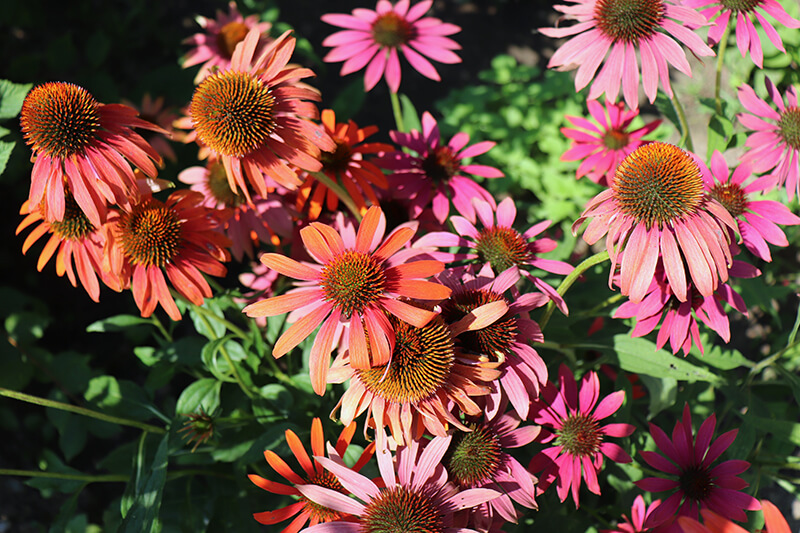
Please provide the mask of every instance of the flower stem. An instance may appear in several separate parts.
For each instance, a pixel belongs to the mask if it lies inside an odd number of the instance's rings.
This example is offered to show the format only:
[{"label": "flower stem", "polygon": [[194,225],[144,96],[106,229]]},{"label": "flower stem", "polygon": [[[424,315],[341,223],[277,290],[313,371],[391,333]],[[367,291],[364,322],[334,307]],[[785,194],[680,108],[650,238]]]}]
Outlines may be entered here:
[{"label": "flower stem", "polygon": [[390,91],[390,97],[394,116],[398,132],[405,133],[403,117],[398,95],[398,94]]},{"label": "flower stem", "polygon": [[717,52],[716,72],[715,83],[715,106],[717,115],[722,115],[721,86],[722,70],[726,48],[730,33],[731,23],[729,22],[726,27],[722,36],[719,42],[719,46]]},{"label": "flower stem", "polygon": [[160,434],[166,433],[166,429],[137,421],[109,415],[89,409],[72,405],[27,394],[3,388],[0,388],[0,396],[3,396],[41,406],[48,407],[89,417],[111,423],[138,428],[146,432],[150,432]]},{"label": "flower stem", "polygon": [[[609,259],[608,251],[605,250],[587,258],[576,267],[562,282],[556,290],[563,297],[564,295],[574,283],[585,271],[594,266]],[[539,322],[540,329],[543,331],[555,309],[555,303],[551,299],[548,303]]]},{"label": "flower stem", "polygon": [[308,172],[313,176],[322,184],[329,188],[347,207],[354,216],[359,223],[362,218],[361,212],[346,190],[335,181],[322,172]]},{"label": "flower stem", "polygon": [[688,151],[693,152],[694,150],[687,120],[682,106],[676,94],[674,92],[671,101],[678,117],[680,127],[682,131],[678,144],[686,148]]},{"label": "flower stem", "polygon": [[60,479],[64,480],[83,481],[88,483],[95,482],[127,482],[130,476],[122,475],[97,475],[75,474],[56,472],[25,470],[9,469],[0,469],[0,476],[18,476],[38,478]]}]

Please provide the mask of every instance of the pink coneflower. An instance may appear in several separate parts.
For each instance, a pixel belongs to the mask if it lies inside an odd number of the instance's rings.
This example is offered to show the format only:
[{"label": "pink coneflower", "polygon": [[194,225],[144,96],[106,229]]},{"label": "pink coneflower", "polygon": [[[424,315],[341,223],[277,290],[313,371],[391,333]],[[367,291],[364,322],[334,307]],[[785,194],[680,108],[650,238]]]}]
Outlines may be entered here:
[{"label": "pink coneflower", "polygon": [[[333,474],[323,469],[321,463],[312,456],[325,457],[325,441],[321,421],[315,417],[312,422],[310,441],[312,453],[310,457],[301,441],[293,431],[287,429],[284,437],[303,473],[299,475],[294,472],[282,458],[270,450],[265,450],[264,455],[269,465],[291,485],[275,482],[254,474],[248,475],[249,479],[258,487],[273,494],[298,496],[298,501],[278,510],[254,513],[253,517],[261,524],[270,525],[293,518],[292,522],[280,533],[297,533],[307,524],[312,527],[320,523],[336,521],[348,514],[310,501],[301,494],[296,485],[311,484],[347,494],[346,490]],[[338,458],[344,455],[348,448],[356,429],[355,423],[343,428],[333,450]],[[373,456],[375,447],[374,442],[366,447],[353,467],[353,472],[358,472]]]},{"label": "pink coneflower", "polygon": [[437,121],[426,111],[422,117],[422,132],[414,130],[407,134],[395,131],[389,133],[396,144],[411,150],[413,154],[398,151],[388,154],[381,159],[381,166],[393,172],[388,179],[393,198],[409,202],[411,217],[415,219],[430,205],[434,216],[443,225],[450,212],[450,200],[460,214],[474,222],[475,212],[472,203],[472,198],[480,198],[494,206],[494,198],[465,173],[488,178],[496,178],[504,176],[502,172],[492,167],[476,164],[463,164],[461,160],[486,153],[494,146],[495,142],[485,141],[467,147],[469,136],[463,132],[457,134],[446,144],[442,143]]},{"label": "pink coneflower", "polygon": [[591,245],[607,234],[606,245],[611,261],[609,287],[619,264],[621,293],[637,304],[642,301],[653,278],[656,266],[660,258],[673,293],[682,302],[687,300],[686,268],[695,289],[703,296],[710,296],[719,284],[726,281],[732,259],[726,227],[736,230],[736,223],[726,209],[704,191],[702,173],[692,154],[670,144],[654,142],[640,147],[625,158],[618,167],[610,188],[602,192],[590,201],[580,218],[572,225],[575,232],[586,218],[592,217],[582,238]]},{"label": "pink coneflower", "polygon": [[143,317],[150,317],[159,303],[173,320],[180,320],[181,316],[166,281],[168,279],[179,294],[195,305],[202,305],[205,298],[211,298],[212,292],[202,273],[222,277],[228,271],[222,263],[231,259],[227,249],[231,242],[216,230],[223,220],[219,211],[202,206],[203,196],[195,191],[180,190],[172,193],[165,203],[144,194],[127,210],[110,213],[106,229],[106,258],[113,270],[123,279],[129,280],[135,301]]},{"label": "pink coneflower", "polygon": [[65,189],[69,190],[77,204],[94,226],[100,227],[105,219],[108,204],[129,205],[129,196],[138,189],[131,162],[149,177],[158,175],[154,163],[161,164],[161,157],[133,128],[142,128],[164,133],[162,129],[137,117],[137,110],[121,104],[101,104],[87,91],[79,86],[63,82],[50,82],[38,86],[29,92],[23,103],[20,116],[21,129],[27,143],[31,146],[35,161],[32,172],[32,181],[28,201],[43,210],[44,219],[49,222],[62,220],[65,215]]},{"label": "pink coneflower", "polygon": [[751,175],[750,163],[741,163],[731,174],[723,157],[717,150],[712,156],[710,169],[704,182],[710,196],[723,205],[736,220],[745,247],[758,257],[768,262],[772,259],[767,243],[785,247],[789,244],[784,233],[776,224],[793,225],[800,225],[800,217],[795,215],[782,203],[769,200],[750,200],[750,194],[763,191],[774,186],[772,177],[762,177],[744,185]]},{"label": "pink coneflower", "polygon": [[708,32],[708,41],[712,44],[718,43],[726,32],[732,15],[736,15],[736,42],[743,58],[749,50],[753,61],[759,68],[763,68],[763,52],[759,34],[750,15],[754,15],[763,28],[767,37],[777,49],[785,53],[782,41],[778,33],[770,22],[766,20],[765,15],[770,15],[786,27],[795,29],[800,28],[800,22],[791,17],[777,1],[773,0],[682,0],[685,6],[696,9],[700,9],[700,13],[712,24]]},{"label": "pink coneflower", "polygon": [[587,107],[596,124],[583,117],[565,116],[576,128],[561,128],[561,133],[572,140],[572,145],[561,157],[561,161],[581,161],[577,171],[577,179],[587,175],[593,182],[606,186],[610,183],[617,167],[624,158],[645,142],[642,138],[657,128],[662,120],[654,120],[633,131],[628,130],[631,123],[639,114],[639,109],[627,110],[622,102],[614,104],[606,100],[605,107],[596,100],[587,100]]},{"label": "pink coneflower", "polygon": [[624,514],[622,516],[622,521],[617,524],[615,529],[607,530],[599,530],[603,533],[641,533],[649,530],[643,526],[646,520],[658,506],[662,502],[659,500],[655,500],[647,507],[643,497],[640,493],[635,499],[632,506],[630,518]]},{"label": "pink coneflower", "polygon": [[[730,460],[711,466],[735,439],[738,430],[727,431],[712,442],[716,421],[715,413],[704,421],[694,437],[690,411],[687,403],[683,411],[683,419],[675,424],[672,439],[660,428],[650,422],[650,433],[662,454],[650,451],[641,451],[641,456],[650,467],[677,478],[650,477],[634,482],[638,487],[649,492],[673,491],[646,520],[645,527],[667,526],[680,515],[697,519],[699,509],[705,508],[738,521],[748,520],[744,510],[758,510],[760,505],[756,499],[739,491],[749,485],[737,476],[751,466],[744,460]],[[679,531],[675,523],[673,531]]]},{"label": "pink coneflower", "polygon": [[[720,284],[711,296],[702,296],[695,291],[690,282],[687,287],[687,299],[682,302],[676,298],[661,267],[658,267],[645,297],[639,303],[627,302],[621,305],[614,314],[614,318],[636,318],[636,325],[631,333],[631,337],[640,337],[648,334],[661,324],[656,341],[657,348],[662,348],[669,339],[673,355],[683,350],[684,355],[688,355],[693,343],[704,353],[704,348],[701,342],[698,321],[715,331],[726,343],[730,341],[730,332],[729,319],[723,308],[723,301],[744,315],[748,315],[747,307],[741,296],[727,283]],[[758,276],[760,271],[748,264],[734,260],[729,273],[731,277],[750,278]]]},{"label": "pink coneflower", "polygon": [[414,248],[424,250],[432,248],[459,247],[468,249],[467,253],[428,252],[432,257],[446,262],[467,260],[482,265],[489,264],[494,272],[498,274],[510,268],[516,269],[559,306],[562,311],[566,313],[567,309],[562,297],[555,289],[539,278],[531,274],[530,269],[538,269],[557,274],[566,275],[572,272],[573,267],[565,262],[542,258],[538,255],[552,251],[557,247],[557,243],[552,239],[544,237],[537,238],[550,224],[550,220],[537,223],[521,234],[513,228],[517,213],[513,198],[507,197],[495,209],[493,201],[488,202],[475,198],[472,202],[477,218],[484,227],[480,230],[465,217],[453,216],[450,220],[458,235],[447,232],[431,232],[422,237],[413,244]]},{"label": "pink coneflower", "polygon": [[[714,52],[694,33],[686,25],[702,26],[706,24],[705,17],[695,11],[668,0],[569,0],[573,5],[556,5],[555,9],[565,14],[564,18],[578,22],[568,28],[540,28],[543,34],[556,38],[573,36],[555,52],[548,63],[548,67],[579,68],[574,83],[577,92],[594,80],[589,93],[589,99],[596,99],[604,92],[608,101],[616,101],[621,84],[625,101],[632,110],[638,108],[639,72],[636,55],[638,49],[641,65],[641,74],[644,90],[651,104],[655,101],[659,79],[666,94],[672,99],[673,94],[669,79],[668,64],[691,77],[691,68],[678,42],[683,43],[695,56],[713,56]],[[595,77],[596,71],[607,55],[609,56],[599,74]]]},{"label": "pink coneflower", "polygon": [[322,44],[333,48],[323,59],[327,62],[345,61],[339,74],[343,76],[366,67],[364,80],[365,90],[370,91],[383,76],[393,94],[398,92],[401,79],[401,73],[398,50],[402,52],[411,66],[421,74],[435,81],[441,80],[438,73],[426,57],[445,64],[459,63],[461,59],[452,51],[461,49],[459,45],[447,36],[459,32],[461,28],[432,17],[423,17],[431,8],[434,0],[424,0],[411,7],[409,0],[401,0],[394,5],[387,0],[378,0],[375,11],[362,8],[355,9],[351,14],[327,14],[320,17],[324,22],[345,29],[328,36]]},{"label": "pink coneflower", "polygon": [[268,22],[259,22],[259,15],[252,15],[244,18],[238,10],[235,1],[230,1],[229,6],[229,13],[225,14],[222,10],[217,10],[216,19],[210,19],[199,15],[195,17],[196,22],[203,28],[204,32],[198,33],[184,40],[184,44],[195,45],[181,60],[182,67],[187,68],[203,63],[194,80],[195,85],[199,83],[215,71],[227,69],[230,65],[236,45],[242,41],[250,30],[256,30],[259,35],[258,48],[261,48],[271,40],[267,35],[272,25]]},{"label": "pink coneflower", "polygon": [[356,498],[344,496],[336,491],[316,485],[301,485],[297,488],[309,501],[353,516],[351,520],[307,528],[307,533],[337,532],[350,533],[392,531],[454,533],[467,533],[475,530],[459,527],[455,524],[454,513],[469,509],[499,496],[499,491],[483,488],[471,488],[460,490],[448,481],[442,460],[450,442],[449,437],[436,442],[430,442],[420,451],[420,442],[414,441],[407,446],[398,447],[395,457],[386,449],[377,449],[376,456],[381,478],[380,486],[368,478],[345,466],[341,462],[323,457],[314,457],[328,471],[334,474],[343,487]]},{"label": "pink coneflower", "polygon": [[[127,101],[122,103],[138,110],[140,119],[158,125],[168,137],[173,138],[174,134],[174,128],[173,124],[178,116],[174,112],[171,108],[165,107],[163,95],[153,99],[149,93],[145,93],[139,106]],[[151,134],[146,137],[146,141],[155,149],[158,154],[174,163],[178,160],[169,141],[164,135],[158,134]]]},{"label": "pink coneflower", "polygon": [[520,428],[521,419],[513,413],[502,414],[503,409],[497,414],[467,421],[468,431],[455,431],[451,437],[433,437],[431,443],[449,439],[450,444],[444,457],[443,462],[450,481],[462,488],[484,487],[497,490],[502,494],[491,501],[482,503],[473,509],[471,520],[481,532],[490,530],[492,522],[503,521],[516,523],[519,517],[514,502],[531,510],[538,507],[534,498],[536,478],[521,465],[507,450],[527,445],[536,438],[540,430],[538,426],[527,425]]},{"label": "pink coneflower", "polygon": [[244,196],[234,193],[231,189],[222,163],[215,158],[210,158],[205,167],[191,167],[179,173],[178,180],[191,185],[191,189],[200,192],[204,197],[203,205],[210,208],[230,211],[230,215],[224,222],[222,230],[232,243],[231,251],[236,261],[241,261],[245,254],[250,258],[254,258],[254,250],[260,243],[279,244],[281,239],[290,236],[292,232],[292,216],[282,202],[271,197],[264,199],[257,195],[251,195],[252,204],[246,203]]},{"label": "pink coneflower", "polygon": [[[335,150],[335,144],[321,127],[312,122],[319,114],[312,101],[321,99],[318,92],[299,81],[314,74],[310,69],[287,66],[295,46],[295,39],[287,32],[265,47],[262,53],[254,60],[260,36],[258,30],[252,29],[234,51],[229,69],[218,71],[201,82],[194,92],[189,111],[191,125],[194,129],[186,138],[187,142],[196,140],[221,160],[225,168],[231,190],[243,193],[247,201],[251,201],[248,184],[264,199],[268,192],[267,177],[290,190],[300,185],[301,181],[289,164],[313,172],[321,169],[320,150]],[[187,119],[176,122],[179,127],[186,127]]]},{"label": "pink coneflower", "polygon": [[800,109],[795,88],[790,86],[785,93],[786,105],[770,79],[765,76],[765,85],[768,93],[778,110],[775,110],[755,94],[753,88],[746,84],[739,87],[738,92],[739,100],[749,113],[740,113],[736,117],[744,126],[756,132],[748,135],[745,146],[750,148],[741,158],[742,162],[750,163],[754,173],[771,172],[778,186],[785,185],[789,200],[800,195]]},{"label": "pink coneflower", "polygon": [[420,279],[439,273],[445,267],[441,262],[431,260],[397,264],[394,256],[414,235],[415,229],[408,225],[398,228],[384,239],[386,220],[380,208],[374,206],[367,211],[356,234],[345,230],[338,232],[328,225],[315,222],[299,231],[307,251],[318,264],[301,263],[279,254],[269,253],[261,255],[261,262],[284,275],[301,280],[299,287],[283,295],[269,298],[248,306],[243,310],[250,317],[273,316],[300,309],[303,316],[278,339],[273,350],[273,356],[281,358],[322,324],[322,328],[315,339],[310,356],[310,374],[314,390],[320,395],[324,393],[329,363],[337,324],[341,322],[349,324],[348,345],[353,366],[359,369],[368,369],[373,365],[384,365],[389,361],[394,341],[394,329],[387,318],[386,312],[416,327],[424,327],[436,313],[410,305],[399,298],[414,298],[437,301],[449,296],[450,290],[442,285]]},{"label": "pink coneflower", "polygon": [[617,391],[600,400],[599,379],[595,372],[589,372],[582,377],[580,391],[577,390],[574,375],[568,367],[562,364],[559,370],[559,388],[549,385],[532,407],[531,420],[543,426],[538,442],[555,444],[538,453],[531,461],[528,468],[533,473],[541,472],[536,494],[540,494],[557,480],[557,494],[563,503],[571,492],[577,509],[579,505],[579,492],[582,478],[592,493],[600,495],[597,474],[603,466],[603,455],[618,463],[627,463],[633,460],[618,444],[606,441],[606,437],[626,437],[632,434],[635,427],[626,423],[614,423],[601,425],[601,421],[616,412],[621,406],[625,397],[625,391]]}]

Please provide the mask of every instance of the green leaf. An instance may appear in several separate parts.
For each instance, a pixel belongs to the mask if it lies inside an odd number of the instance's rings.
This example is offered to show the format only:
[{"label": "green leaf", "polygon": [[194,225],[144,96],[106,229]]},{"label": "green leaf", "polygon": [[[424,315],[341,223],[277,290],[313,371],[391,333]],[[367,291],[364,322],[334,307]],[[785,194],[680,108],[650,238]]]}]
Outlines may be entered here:
[{"label": "green leaf", "polygon": [[86,400],[92,402],[106,412],[110,414],[144,421],[156,416],[162,419],[166,418],[155,408],[146,392],[135,383],[127,380],[119,381],[111,375],[94,377],[89,383],[84,396]]},{"label": "green leaf", "polygon": [[[743,356],[738,350],[715,345],[709,350],[708,350],[701,356],[698,352],[695,356],[693,349],[692,355],[699,361],[713,367],[723,370],[729,370],[744,366],[753,366],[753,363]],[[710,345],[704,341],[704,345]]]},{"label": "green leaf", "polygon": [[791,388],[796,401],[799,406],[800,404],[800,378],[795,374],[790,372],[784,368],[779,364],[771,365],[778,373],[782,375],[787,382]]},{"label": "green leaf", "polygon": [[220,394],[222,382],[212,378],[203,378],[189,385],[181,394],[177,401],[175,409],[176,413],[181,414],[199,413],[201,408],[207,413],[214,413],[218,408],[220,404]]},{"label": "green leaf", "polygon": [[[73,493],[81,487],[84,483],[83,481],[48,478],[33,478],[24,482],[25,484],[45,492],[56,490],[68,494]],[[63,473],[79,475],[81,472],[64,464],[58,456],[50,450],[44,449],[39,464],[39,468],[46,472]]]},{"label": "green leaf", "polygon": [[718,115],[713,115],[710,119],[708,129],[707,159],[709,161],[715,149],[721,152],[725,150],[733,133],[733,123],[725,117]]},{"label": "green leaf", "polygon": [[[191,319],[197,332],[211,340],[215,340],[224,336],[226,332],[226,328],[225,324],[206,315],[197,312],[195,306],[192,305],[188,307]],[[202,307],[211,311],[216,315],[220,317],[225,316],[217,302],[208,298],[204,303]]]},{"label": "green leaf", "polygon": [[[72,531],[71,528],[73,524],[74,518],[83,517],[83,522],[87,521],[85,515],[81,515],[75,516],[75,512],[77,508],[77,501],[82,491],[86,484],[82,484],[67,501],[63,503],[56,518],[50,527],[49,532],[52,533],[63,533],[66,531]],[[85,533],[86,527],[80,532]]]},{"label": "green leaf", "polygon": [[800,423],[793,422],[786,420],[777,420],[754,416],[749,416],[748,420],[755,428],[765,432],[771,433],[776,439],[783,440],[791,443],[796,446],[800,446]]},{"label": "green leaf", "polygon": [[21,109],[24,99],[32,87],[32,84],[16,84],[8,80],[0,79],[0,119],[5,119],[12,118],[18,115]]},{"label": "green leaf", "polygon": [[364,90],[364,83],[362,77],[357,77],[352,81],[344,86],[330,105],[331,109],[333,109],[337,118],[337,122],[346,122],[351,118],[355,117],[364,104],[366,94]]},{"label": "green leaf", "polygon": [[163,436],[161,440],[152,463],[143,469],[136,469],[136,476],[128,483],[133,485],[128,503],[129,507],[124,515],[124,519],[118,531],[124,533],[140,533],[153,531],[157,521],[162,498],[163,490],[167,475],[168,457],[168,446],[169,434]]},{"label": "green leaf", "polygon": [[143,318],[139,316],[131,315],[117,315],[94,322],[85,328],[87,332],[108,332],[121,331],[133,326],[148,325],[152,325],[152,321],[147,318]]},{"label": "green leaf", "polygon": [[0,387],[16,390],[22,390],[27,386],[34,374],[34,366],[24,360],[26,357],[23,353],[15,348],[9,343],[4,341],[0,341]]},{"label": "green leaf", "polygon": [[403,124],[405,131],[415,130],[420,131],[422,130],[420,119],[418,114],[410,98],[404,94],[399,94],[399,97],[401,105]]},{"label": "green leaf", "polygon": [[680,381],[686,381],[690,382],[701,381],[716,383],[720,382],[720,378],[706,369],[694,365],[683,359],[677,357],[663,349],[657,350],[654,343],[644,338],[633,338],[627,335],[614,335],[614,348],[620,367],[624,370],[660,378],[670,377]]},{"label": "green leaf", "polygon": [[677,380],[669,377],[662,378],[658,378],[642,374],[640,378],[643,384],[647,387],[649,394],[649,398],[648,421],[659,413],[675,404],[677,395]]},{"label": "green leaf", "polygon": [[0,141],[0,175],[4,172],[11,154],[16,143],[12,142]]}]

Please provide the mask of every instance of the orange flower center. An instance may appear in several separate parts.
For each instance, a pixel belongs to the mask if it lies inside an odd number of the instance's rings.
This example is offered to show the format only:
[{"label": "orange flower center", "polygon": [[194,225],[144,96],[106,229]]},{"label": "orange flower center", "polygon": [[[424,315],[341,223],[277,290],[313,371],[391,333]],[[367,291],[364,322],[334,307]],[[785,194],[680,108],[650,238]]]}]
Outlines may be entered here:
[{"label": "orange flower center", "polygon": [[454,362],[454,344],[449,330],[442,319],[438,316],[422,328],[417,328],[397,319],[390,315],[389,320],[395,331],[395,346],[389,366],[383,365],[355,371],[368,390],[390,402],[399,403],[416,403],[432,396],[443,387],[447,380]]},{"label": "orange flower center", "polygon": [[320,284],[325,294],[325,299],[334,303],[334,306],[340,308],[346,317],[350,317],[353,312],[363,313],[364,309],[376,301],[383,295],[386,281],[384,270],[382,264],[368,254],[355,251],[347,251],[334,259],[322,269]]},{"label": "orange flower center", "polygon": [[208,169],[208,187],[211,194],[216,201],[226,207],[234,208],[243,204],[245,200],[244,197],[231,190],[224,166],[221,162],[217,161],[212,164]]},{"label": "orange flower center", "polygon": [[[478,330],[465,332],[458,336],[458,342],[465,350],[494,357],[501,357],[511,353],[511,344],[515,341],[518,331],[516,319],[510,317],[495,322],[489,326]],[[503,296],[487,290],[469,290],[465,291],[455,291],[448,300],[443,303],[441,315],[447,323],[454,323],[481,306],[496,301],[506,301]]]},{"label": "orange flower center", "polygon": [[[312,501],[301,495],[299,500],[305,503],[304,508],[310,515],[312,522],[316,519],[319,522],[329,522],[338,520],[344,516],[340,512]],[[344,494],[349,492],[345,489],[334,475],[326,470],[321,474],[316,475],[305,480],[305,484],[312,484],[337,491]]]},{"label": "orange flower center", "polygon": [[36,87],[26,97],[22,105],[20,122],[22,131],[27,143],[32,146],[34,152],[40,151],[47,155],[62,158],[75,154],[80,154],[94,141],[96,133],[100,127],[99,104],[89,92],[77,85],[61,82],[50,82]]},{"label": "orange flower center", "polygon": [[779,134],[786,143],[794,150],[800,150],[800,108],[796,107],[789,107],[782,113],[778,122]]},{"label": "orange flower center", "polygon": [[454,176],[460,168],[460,163],[448,146],[439,146],[430,152],[421,163],[421,167],[425,174],[429,177],[436,183],[445,182]]},{"label": "orange flower center", "polygon": [[390,11],[378,17],[372,24],[372,35],[375,42],[380,45],[387,48],[395,48],[406,44],[412,40],[416,32],[410,23],[404,18],[392,11]]},{"label": "orange flower center", "polygon": [[613,41],[622,41],[635,43],[652,35],[660,25],[665,13],[665,8],[662,0],[598,0],[595,6],[595,17],[598,28]]},{"label": "orange flower center", "polygon": [[501,464],[503,450],[498,436],[494,430],[482,425],[472,426],[472,432],[457,432],[454,437],[444,461],[448,472],[453,480],[463,487],[472,487],[482,482],[491,480],[497,472]]},{"label": "orange flower center", "polygon": [[513,266],[525,264],[530,257],[527,242],[515,229],[496,226],[482,229],[478,238],[476,248],[480,262],[491,264],[496,273],[500,273]]},{"label": "orange flower center", "polygon": [[713,489],[714,485],[708,470],[700,466],[693,466],[684,471],[679,478],[680,488],[685,493],[687,498],[697,501],[704,501]]},{"label": "orange flower center", "polygon": [[762,0],[720,0],[720,3],[726,8],[731,11],[736,12],[749,12],[754,10],[754,9],[765,2]]},{"label": "orange flower center", "polygon": [[557,445],[562,446],[568,453],[579,457],[595,455],[599,450],[600,446],[603,441],[603,435],[599,430],[599,424],[592,415],[575,414],[568,417],[563,423],[563,427],[555,432],[557,436],[556,441]]},{"label": "orange flower center", "polygon": [[352,149],[347,141],[338,137],[333,137],[336,147],[333,152],[322,152],[320,159],[323,166],[323,171],[334,174],[343,173],[347,170],[352,158]]},{"label": "orange flower center", "polygon": [[[79,206],[72,195],[68,191],[65,195],[65,208],[63,220],[50,222],[50,231],[61,240],[81,240],[95,231],[94,227]],[[41,203],[39,210],[44,218],[44,214],[43,203]]]},{"label": "orange flower center", "polygon": [[134,207],[130,213],[123,213],[120,218],[118,234],[124,254],[135,265],[164,267],[177,255],[182,242],[181,231],[182,222],[175,211],[156,199],[149,198]]},{"label": "orange flower center", "polygon": [[709,193],[709,195],[723,205],[734,218],[745,212],[747,203],[747,198],[742,188],[738,185],[734,183],[727,183],[725,184],[716,184]]},{"label": "orange flower center", "polygon": [[242,157],[260,148],[274,130],[276,126],[274,115],[275,99],[268,85],[258,78],[246,72],[234,71],[227,71],[214,74],[205,79],[195,90],[190,106],[190,115],[200,140],[217,153],[234,157]]},{"label": "orange flower center", "polygon": [[606,148],[610,150],[620,150],[626,147],[629,143],[629,136],[627,132],[619,129],[610,129],[603,136],[603,143]]},{"label": "orange flower center", "polygon": [[233,21],[224,25],[219,32],[216,39],[217,46],[222,55],[229,59],[231,58],[237,44],[244,40],[248,32],[248,28],[244,23],[237,21]]},{"label": "orange flower center", "polygon": [[445,529],[442,515],[429,496],[419,491],[399,486],[382,489],[378,496],[368,503],[359,521],[362,533],[402,533],[406,532],[425,533],[443,533]]},{"label": "orange flower center", "polygon": [[618,167],[612,184],[620,210],[650,228],[656,225],[660,228],[667,224],[693,214],[700,208],[704,200],[702,179],[699,167],[688,153],[673,145],[657,142],[653,142],[640,147],[627,156]]}]

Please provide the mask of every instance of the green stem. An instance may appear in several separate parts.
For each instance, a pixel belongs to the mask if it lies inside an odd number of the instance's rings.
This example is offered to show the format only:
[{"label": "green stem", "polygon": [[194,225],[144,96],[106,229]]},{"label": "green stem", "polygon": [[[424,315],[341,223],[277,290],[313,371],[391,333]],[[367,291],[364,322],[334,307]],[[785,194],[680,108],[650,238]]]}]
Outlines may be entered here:
[{"label": "green stem", "polygon": [[751,369],[743,386],[744,389],[750,385],[755,377],[765,368],[771,365],[782,356],[786,352],[800,344],[800,340],[795,340],[785,347],[755,364]]},{"label": "green stem", "polygon": [[0,388],[0,395],[41,406],[52,408],[85,416],[111,423],[138,428],[146,432],[150,432],[160,434],[165,434],[166,430],[162,428],[141,422],[109,415],[85,408],[76,406],[23,393],[3,388]]},{"label": "green stem", "polygon": [[171,344],[173,341],[173,337],[166,329],[156,314],[151,314],[151,320],[155,326],[161,333],[166,341]]},{"label": "green stem", "polygon": [[322,184],[329,188],[346,205],[349,210],[360,223],[362,216],[360,210],[346,190],[335,181],[322,172],[308,172],[313,176]]},{"label": "green stem", "polygon": [[17,476],[39,478],[44,478],[81,481],[89,483],[94,482],[127,482],[130,476],[122,475],[98,475],[74,474],[55,472],[9,469],[0,469],[0,476]]},{"label": "green stem", "polygon": [[678,117],[680,127],[682,131],[678,144],[686,148],[688,151],[693,152],[694,150],[687,120],[682,106],[676,94],[674,92],[671,101]]},{"label": "green stem", "polygon": [[[577,266],[562,282],[557,289],[558,294],[563,297],[565,294],[578,278],[581,275],[587,270],[592,267],[609,259],[608,250],[598,253],[586,259]],[[540,328],[543,331],[555,309],[555,303],[551,300],[547,305],[539,323]]]},{"label": "green stem", "polygon": [[732,23],[729,23],[726,27],[722,36],[719,42],[719,46],[717,52],[716,72],[715,83],[715,106],[717,115],[722,115],[721,84],[723,62]]},{"label": "green stem", "polygon": [[405,133],[403,117],[398,94],[390,91],[390,98],[397,129],[400,133]]}]

